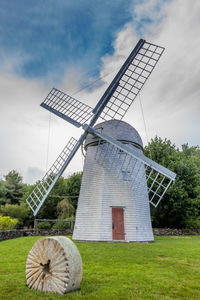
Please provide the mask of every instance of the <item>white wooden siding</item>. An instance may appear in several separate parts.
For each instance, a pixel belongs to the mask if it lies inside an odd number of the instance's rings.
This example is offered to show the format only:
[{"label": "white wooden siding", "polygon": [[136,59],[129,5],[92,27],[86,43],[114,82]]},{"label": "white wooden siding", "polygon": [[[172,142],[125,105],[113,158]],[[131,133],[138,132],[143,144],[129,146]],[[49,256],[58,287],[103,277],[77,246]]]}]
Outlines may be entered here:
[{"label": "white wooden siding", "polygon": [[139,173],[135,174],[132,187],[125,181],[117,177],[113,170],[109,170],[109,163],[107,168],[99,165],[95,159],[96,146],[89,146],[87,150],[79,199],[73,236],[73,240],[94,241],[112,241],[112,207],[124,207],[124,215],[125,241],[129,242],[132,241],[138,242],[153,241],[153,235],[150,214],[149,202],[146,183],[144,165],[140,168]]}]

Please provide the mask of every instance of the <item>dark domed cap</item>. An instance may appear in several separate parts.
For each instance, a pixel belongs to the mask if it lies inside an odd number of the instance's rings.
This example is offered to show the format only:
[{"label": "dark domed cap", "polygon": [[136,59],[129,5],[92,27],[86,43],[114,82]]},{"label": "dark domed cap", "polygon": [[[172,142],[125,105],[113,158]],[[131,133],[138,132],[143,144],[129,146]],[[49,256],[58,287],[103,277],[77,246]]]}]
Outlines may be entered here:
[{"label": "dark domed cap", "polygon": [[[139,134],[136,129],[127,123],[123,121],[117,120],[110,120],[98,124],[94,126],[94,130],[95,129],[100,133],[106,134],[107,135],[115,139],[124,143],[132,144],[141,149],[143,149],[143,145],[142,140]],[[90,145],[95,145],[98,143],[99,139],[98,137],[95,137],[90,134],[88,134],[86,139],[85,142],[85,148],[86,148]]]}]

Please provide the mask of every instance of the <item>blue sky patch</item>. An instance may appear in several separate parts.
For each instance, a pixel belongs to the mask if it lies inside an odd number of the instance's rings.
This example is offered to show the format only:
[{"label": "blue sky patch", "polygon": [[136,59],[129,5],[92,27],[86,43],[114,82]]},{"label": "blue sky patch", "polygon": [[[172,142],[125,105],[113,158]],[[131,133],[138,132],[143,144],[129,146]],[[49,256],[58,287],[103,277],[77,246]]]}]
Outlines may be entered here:
[{"label": "blue sky patch", "polygon": [[59,80],[67,68],[71,66],[75,67],[80,67],[88,72],[93,71],[87,76],[96,76],[101,66],[101,57],[106,54],[112,54],[113,50],[112,43],[117,33],[131,18],[130,5],[131,1],[117,0],[102,1],[98,0],[93,1],[89,0],[64,1],[42,0],[44,1],[24,0],[13,1],[1,0],[0,13],[0,53],[5,53],[10,56],[15,56],[16,53],[25,58],[20,65],[17,66],[15,71],[21,76],[31,78],[43,77],[52,72],[56,72]]}]

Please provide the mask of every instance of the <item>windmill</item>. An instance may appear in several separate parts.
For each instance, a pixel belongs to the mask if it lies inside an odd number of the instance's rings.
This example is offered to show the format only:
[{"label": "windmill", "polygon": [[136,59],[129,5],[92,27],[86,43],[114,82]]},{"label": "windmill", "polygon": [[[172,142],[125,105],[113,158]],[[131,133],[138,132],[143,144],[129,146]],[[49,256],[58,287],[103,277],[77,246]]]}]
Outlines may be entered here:
[{"label": "windmill", "polygon": [[[142,141],[136,130],[128,124],[122,121],[123,118],[146,81],[163,53],[164,48],[140,39],[135,47],[99,101],[94,109],[89,106],[54,88],[50,92],[41,106],[77,127],[82,127],[84,132],[77,141],[72,137],[52,166],[30,194],[26,200],[35,217],[57,180],[62,174],[81,145],[85,142],[85,147],[87,151],[80,194],[78,204],[73,239],[77,240],[110,241],[114,240],[133,241],[153,241],[153,236],[150,218],[149,202],[156,208],[169,186],[176,176],[173,172],[144,156],[142,149]],[[99,118],[105,122],[94,126]],[[123,136],[126,131],[127,137]]]}]

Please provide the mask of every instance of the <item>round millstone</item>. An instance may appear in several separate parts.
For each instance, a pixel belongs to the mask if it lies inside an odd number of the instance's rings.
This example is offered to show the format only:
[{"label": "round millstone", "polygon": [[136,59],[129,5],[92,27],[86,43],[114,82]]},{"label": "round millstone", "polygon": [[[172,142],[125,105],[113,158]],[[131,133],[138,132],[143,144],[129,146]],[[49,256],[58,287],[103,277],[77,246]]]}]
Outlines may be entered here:
[{"label": "round millstone", "polygon": [[78,289],[80,285],[82,278],[82,262],[80,254],[75,244],[69,239],[62,236],[53,237],[43,238],[37,241],[33,246],[28,255],[26,266],[26,278],[28,287],[37,290],[47,292],[54,292],[60,294],[64,294],[70,291]]}]

